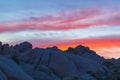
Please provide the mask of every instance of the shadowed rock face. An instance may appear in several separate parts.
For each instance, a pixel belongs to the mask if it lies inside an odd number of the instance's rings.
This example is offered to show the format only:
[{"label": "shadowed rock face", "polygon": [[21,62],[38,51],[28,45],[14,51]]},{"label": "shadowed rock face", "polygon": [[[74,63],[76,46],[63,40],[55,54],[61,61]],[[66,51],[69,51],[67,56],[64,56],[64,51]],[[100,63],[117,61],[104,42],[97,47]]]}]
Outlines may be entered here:
[{"label": "shadowed rock face", "polygon": [[[87,47],[81,46],[82,45],[75,47],[77,48],[68,48],[68,50],[64,51],[59,50],[57,47],[45,48],[47,49],[38,48],[32,49],[32,44],[28,42],[24,42],[16,45],[17,46],[10,46],[7,44],[2,44],[0,41],[0,80],[104,80],[102,79],[98,79],[95,74],[99,71],[100,77],[105,77],[101,74],[103,73],[107,73],[106,74],[109,72],[109,68],[106,67],[107,64],[103,65],[103,64],[106,60],[103,58],[99,56],[93,51],[91,50]],[[118,65],[115,63],[119,63],[119,60],[108,60],[110,61],[116,65]]]},{"label": "shadowed rock face", "polygon": [[0,42],[0,51],[1,53],[2,46],[2,42]]},{"label": "shadowed rock face", "polygon": [[32,49],[32,44],[28,42],[22,42],[24,43],[20,43],[20,44],[15,46],[15,47],[19,52],[23,52],[29,50],[27,49]]}]

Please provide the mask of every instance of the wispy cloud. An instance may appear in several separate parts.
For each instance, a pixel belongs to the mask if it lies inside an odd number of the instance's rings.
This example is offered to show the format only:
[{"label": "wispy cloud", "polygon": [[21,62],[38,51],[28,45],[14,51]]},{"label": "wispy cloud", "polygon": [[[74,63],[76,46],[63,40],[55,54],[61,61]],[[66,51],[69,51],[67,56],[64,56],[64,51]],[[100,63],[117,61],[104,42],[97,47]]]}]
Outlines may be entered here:
[{"label": "wispy cloud", "polygon": [[[74,47],[75,45],[82,44],[90,47],[98,52],[103,55],[107,50],[117,46],[119,49],[120,45],[120,15],[120,11],[113,11],[111,10],[107,11],[99,9],[78,9],[74,10],[64,11],[52,14],[50,13],[49,15],[47,14],[40,16],[37,13],[37,16],[31,16],[31,14],[26,17],[17,18],[19,19],[17,20],[13,20],[4,22],[0,22],[0,40],[4,42],[4,43],[8,43],[13,44],[18,43],[24,41],[29,41],[34,44],[34,46],[44,47],[57,45],[57,46],[61,47],[70,45]],[[101,48],[101,52],[99,51]],[[24,15],[24,13],[21,14]],[[112,51],[111,54],[113,54]]]},{"label": "wispy cloud", "polygon": [[54,31],[56,30],[51,31],[47,30],[48,31],[31,30],[25,30],[17,32],[11,32],[1,33],[0,35],[0,39],[5,42],[9,42],[20,41],[36,39],[36,40],[39,39],[44,39],[53,40],[51,39],[56,40],[67,40],[82,39],[91,38],[95,38],[99,39],[99,37],[109,36],[116,35],[120,36],[119,26],[115,26],[111,27],[111,29],[108,28],[110,27],[105,26],[103,27],[98,27],[100,28],[94,27],[92,27],[84,29],[76,29],[65,31],[66,30],[58,31]]},{"label": "wispy cloud", "polygon": [[2,23],[0,23],[0,32],[10,32],[26,30],[34,30],[32,29],[37,30],[63,30],[78,29],[91,27],[96,26],[96,27],[107,26],[113,26],[120,25],[120,14],[119,16],[120,12],[119,11],[115,12],[108,13],[100,10],[92,9],[87,9],[83,10],[75,10],[59,13],[52,15],[45,16],[41,17],[29,17],[31,18],[21,20],[16,22],[17,21],[13,21]]}]

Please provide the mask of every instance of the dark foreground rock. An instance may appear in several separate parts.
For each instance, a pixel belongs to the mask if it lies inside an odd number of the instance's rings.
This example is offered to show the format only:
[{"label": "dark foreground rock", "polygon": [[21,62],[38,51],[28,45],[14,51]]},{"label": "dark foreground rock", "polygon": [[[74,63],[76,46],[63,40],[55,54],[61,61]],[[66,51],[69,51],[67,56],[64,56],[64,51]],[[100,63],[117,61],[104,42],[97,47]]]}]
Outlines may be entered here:
[{"label": "dark foreground rock", "polygon": [[[45,48],[47,49],[38,48],[32,49],[32,44],[28,42],[26,42],[19,44],[15,46],[10,46],[7,44],[2,44],[0,41],[0,80],[120,80],[120,65],[117,64],[120,63],[120,62],[119,58],[118,60],[110,59],[112,60],[106,60],[103,58],[99,56],[93,51],[91,50],[87,47],[82,46],[78,46],[75,48],[69,48],[68,50],[64,51],[59,50],[57,47]],[[112,78],[111,76],[112,74]]]}]

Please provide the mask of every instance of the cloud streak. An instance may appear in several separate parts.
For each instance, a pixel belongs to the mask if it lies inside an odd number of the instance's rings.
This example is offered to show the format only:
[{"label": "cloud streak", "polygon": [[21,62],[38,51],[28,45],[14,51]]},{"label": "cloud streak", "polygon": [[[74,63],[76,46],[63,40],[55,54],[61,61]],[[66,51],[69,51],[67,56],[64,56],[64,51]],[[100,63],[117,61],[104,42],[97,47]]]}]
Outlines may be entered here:
[{"label": "cloud streak", "polygon": [[[10,42],[14,40],[19,41],[29,40],[36,39],[45,39],[52,40],[50,39],[57,40],[67,40],[80,39],[93,38],[91,37],[96,38],[97,36],[97,38],[105,36],[117,35],[120,36],[119,26],[110,27],[112,28],[110,30],[109,27],[105,26],[104,27],[100,28],[102,27],[96,28],[98,27],[92,27],[85,29],[76,29],[65,31],[64,30],[60,31],[48,31],[50,30],[45,31],[33,30],[28,30],[16,32],[12,32],[2,33],[0,35],[0,39],[5,42]],[[19,38],[16,38],[17,37]]]},{"label": "cloud streak", "polygon": [[[105,55],[105,52],[109,52],[108,50],[112,49],[113,51],[118,49],[117,55],[118,55],[119,50],[120,46],[120,15],[120,11],[111,11],[113,10],[106,11],[99,9],[75,9],[77,10],[73,10],[65,11],[48,15],[40,16],[37,15],[36,17],[29,15],[28,18],[26,18],[24,17],[14,21],[14,20],[4,22],[0,22],[0,40],[6,43],[14,44],[25,41],[29,41],[35,45],[33,46],[44,47],[52,46],[56,45],[60,48],[64,50],[65,49],[69,46],[74,47],[79,44],[86,45],[84,46],[88,46],[92,49],[98,52],[99,54],[107,56],[108,54],[106,53]],[[111,54],[109,57],[114,54],[110,50]],[[116,57],[115,54],[114,57]]]},{"label": "cloud streak", "polygon": [[36,17],[32,17],[28,19],[15,22],[17,21],[12,22],[14,21],[12,21],[3,23],[0,23],[0,33],[5,32],[10,32],[26,30],[34,30],[32,29],[37,30],[64,30],[79,29],[91,27],[95,26],[99,27],[104,26],[113,26],[120,25],[120,14],[119,16],[120,12],[119,11],[111,13],[108,13],[100,10],[92,9],[87,9],[83,10],[78,10],[68,11],[60,13],[54,14],[56,15],[51,15],[40,17],[34,18]]}]

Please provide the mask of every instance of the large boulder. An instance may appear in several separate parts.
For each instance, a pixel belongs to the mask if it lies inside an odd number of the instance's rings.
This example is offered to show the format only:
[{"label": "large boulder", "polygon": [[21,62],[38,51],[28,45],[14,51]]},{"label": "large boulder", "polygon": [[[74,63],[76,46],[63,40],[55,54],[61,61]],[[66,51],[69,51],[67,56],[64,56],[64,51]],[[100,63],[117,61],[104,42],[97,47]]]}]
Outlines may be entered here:
[{"label": "large boulder", "polygon": [[53,70],[50,70],[50,68],[44,65],[39,65],[35,71],[33,75],[33,76],[35,79],[36,80],[62,80],[51,71]]},{"label": "large boulder", "polygon": [[18,50],[20,52],[24,52],[30,49],[32,49],[32,44],[28,42],[22,42],[24,43],[20,43],[19,45],[14,46],[14,48]]},{"label": "large boulder", "polygon": [[1,54],[2,46],[2,42],[0,42],[0,52]]},{"label": "large boulder", "polygon": [[68,50],[64,51],[66,52],[78,55],[82,57],[87,58],[93,60],[94,60],[99,63],[102,64],[103,63],[105,59],[104,58],[99,56],[100,55],[95,54],[97,53],[95,52],[94,51],[89,49],[88,47],[85,47],[81,45],[79,46],[78,46],[74,48],[69,47]]},{"label": "large boulder", "polygon": [[52,48],[42,49],[39,48],[38,50],[38,48],[34,49],[34,53],[35,57],[36,61],[35,59],[35,64],[34,64],[36,68],[39,64],[40,64],[48,66],[50,62],[50,57],[52,52],[53,53],[57,51],[58,53],[59,50],[55,47]]},{"label": "large boulder", "polygon": [[72,60],[77,67],[78,71],[81,72],[87,72],[91,71],[96,72],[97,70],[104,71],[104,67],[106,66],[101,65],[101,64],[96,62],[96,61],[86,58],[84,58],[78,55],[66,53],[65,55],[71,60]]},{"label": "large boulder", "polygon": [[34,79],[37,80],[61,80],[61,79],[53,74],[54,75],[49,75],[44,72],[36,71],[34,75]]},{"label": "large boulder", "polygon": [[34,69],[36,69],[39,64],[40,64],[42,56],[43,56],[44,50],[45,49],[35,48],[34,51],[34,55],[35,59],[34,64]]},{"label": "large boulder", "polygon": [[56,47],[51,47],[53,48],[48,48],[44,50],[42,49],[37,49],[37,47],[34,51],[35,55],[39,55],[35,58],[37,59],[35,63],[35,69],[37,69],[39,65],[42,65],[47,66],[56,74],[62,77],[65,76],[67,76],[75,73],[76,71],[76,67],[72,61],[70,60],[63,54],[65,52],[63,52]]},{"label": "large boulder", "polygon": [[0,80],[8,80],[6,75],[0,70]]},{"label": "large boulder", "polygon": [[61,77],[68,76],[76,73],[77,70],[75,64],[70,60],[61,52],[53,52],[55,53],[51,53],[50,57],[49,66],[53,71],[55,73]]},{"label": "large boulder", "polygon": [[34,65],[27,63],[22,63],[24,64],[19,64],[19,66],[24,72],[33,77],[34,69]]},{"label": "large boulder", "polygon": [[63,80],[97,80],[89,74],[83,73],[79,73],[71,76],[65,77],[64,76]]},{"label": "large boulder", "polygon": [[70,47],[69,46],[68,50],[64,51],[69,53],[81,55],[87,52],[92,53],[90,52],[94,52],[92,51],[87,47],[85,47],[81,45],[74,48]]},{"label": "large boulder", "polygon": [[9,58],[13,58],[15,56],[16,52],[16,51],[13,47],[8,45],[9,44],[4,44],[2,47],[1,51],[1,55],[3,55]]},{"label": "large boulder", "polygon": [[32,77],[25,73],[13,60],[5,58],[6,57],[0,56],[0,68],[5,74],[7,76],[9,80],[35,80],[33,79],[32,78]]},{"label": "large boulder", "polygon": [[20,54],[19,55],[17,58],[20,64],[21,63],[29,63],[34,64],[34,52],[31,48],[31,50],[27,50],[26,52],[23,52]]},{"label": "large boulder", "polygon": [[8,44],[4,44],[2,47],[2,54],[9,54],[10,52],[10,48]]}]

